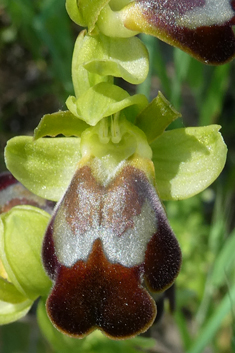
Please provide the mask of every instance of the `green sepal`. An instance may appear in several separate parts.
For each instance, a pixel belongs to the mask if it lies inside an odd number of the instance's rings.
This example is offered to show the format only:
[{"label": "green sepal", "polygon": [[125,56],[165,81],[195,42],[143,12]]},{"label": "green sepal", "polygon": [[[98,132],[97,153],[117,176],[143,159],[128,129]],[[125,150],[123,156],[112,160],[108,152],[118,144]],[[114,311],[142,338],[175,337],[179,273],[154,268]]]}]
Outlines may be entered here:
[{"label": "green sepal", "polygon": [[[95,74],[102,76],[109,76],[120,77],[132,84],[140,84],[146,79],[149,69],[148,54],[147,50],[143,43],[136,37],[129,38],[125,39],[121,38],[111,38],[101,34],[93,37],[88,36],[88,37],[81,49],[79,56],[84,56],[84,51],[86,55],[86,60],[83,65],[86,70]],[[74,60],[76,60],[75,56]]]},{"label": "green sepal", "polygon": [[91,45],[89,45],[90,40],[90,36],[87,35],[85,30],[81,31],[75,43],[72,61],[72,77],[75,94],[77,98],[91,87],[101,82],[106,82],[113,83],[113,77],[109,76],[101,76],[97,74],[89,72],[84,68],[83,64],[90,60],[94,57],[93,49]]},{"label": "green sepal", "polygon": [[189,198],[202,191],[210,185],[220,174],[225,164],[226,160],[227,148],[219,131],[221,127],[217,125],[213,125],[205,127],[196,127],[177,129],[165,132],[150,145],[153,151],[153,160],[155,168],[157,188],[161,199],[166,200],[177,200]]},{"label": "green sepal", "polygon": [[82,133],[85,129],[89,127],[85,122],[81,120],[76,117],[69,111],[59,111],[52,114],[48,114],[44,115],[36,129],[34,131],[34,139],[36,140],[42,137],[49,136],[54,137],[60,134],[67,136],[76,136],[80,137]]},{"label": "green sepal", "polygon": [[113,161],[114,165],[130,157],[135,153],[139,156],[144,158],[151,159],[152,157],[152,151],[147,141],[145,134],[137,127],[128,121],[123,116],[119,118],[117,123],[115,123],[115,118],[110,117],[111,123],[104,119],[98,123],[95,127],[92,127],[84,131],[81,138],[81,152],[83,157],[91,155],[100,158],[107,158],[109,162]]},{"label": "green sepal", "polygon": [[13,284],[9,282],[5,279],[0,277],[0,301],[3,301],[8,302],[13,304],[20,303],[21,303],[27,299],[23,294],[19,292]]},{"label": "green sepal", "polygon": [[19,136],[9,140],[5,149],[5,160],[7,167],[11,172],[24,186],[37,195],[49,200],[58,201],[66,190],[76,169],[76,165],[81,158],[80,145],[80,138],[71,137],[69,138],[41,138],[35,141],[33,137],[25,136]]},{"label": "green sepal", "polygon": [[153,99],[151,103],[137,116],[136,120],[136,124],[140,129],[144,131],[149,143],[152,143],[155,139],[161,135],[170,124],[172,122],[179,117],[181,117],[181,113],[177,112],[167,99],[165,98],[161,92],[159,92],[157,97]]},{"label": "green sepal", "polygon": [[74,22],[83,27],[88,27],[89,32],[90,34],[93,30],[101,10],[103,9],[105,5],[109,3],[110,0],[66,0],[66,8],[69,15]]},{"label": "green sepal", "polygon": [[131,96],[124,90],[117,86],[113,85],[109,83],[102,82],[92,87],[84,93],[77,99],[75,97],[71,96],[67,99],[66,104],[68,108],[74,115],[83,120],[88,124],[94,126],[104,117],[107,117],[135,104],[138,108],[139,113],[147,106],[148,102],[146,97],[142,94],[138,94]]},{"label": "green sepal", "polygon": [[14,304],[6,302],[0,300],[0,325],[4,325],[16,321],[25,316],[30,309],[33,303],[33,301],[27,299],[27,300],[23,301],[25,302]]},{"label": "green sepal", "polygon": [[51,282],[47,276],[43,268],[41,258],[41,252],[42,242],[46,228],[50,218],[49,214],[43,210],[29,205],[22,205],[20,206],[16,206],[11,209],[8,212],[1,214],[0,249],[0,257],[9,279],[16,289],[26,297],[32,300],[36,299],[38,296],[49,293]]}]

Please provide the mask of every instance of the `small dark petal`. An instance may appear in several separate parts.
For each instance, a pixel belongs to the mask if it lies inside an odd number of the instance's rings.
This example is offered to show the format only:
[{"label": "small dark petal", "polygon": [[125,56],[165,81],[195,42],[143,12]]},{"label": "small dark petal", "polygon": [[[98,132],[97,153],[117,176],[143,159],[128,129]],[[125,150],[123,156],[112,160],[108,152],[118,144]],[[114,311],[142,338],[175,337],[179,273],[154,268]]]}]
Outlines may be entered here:
[{"label": "small dark petal", "polygon": [[53,211],[55,204],[54,202],[43,199],[41,197],[37,196],[24,187],[21,183],[16,180],[10,172],[5,172],[0,174],[0,213],[8,212],[12,207],[22,205],[29,205],[41,208],[50,213]]}]

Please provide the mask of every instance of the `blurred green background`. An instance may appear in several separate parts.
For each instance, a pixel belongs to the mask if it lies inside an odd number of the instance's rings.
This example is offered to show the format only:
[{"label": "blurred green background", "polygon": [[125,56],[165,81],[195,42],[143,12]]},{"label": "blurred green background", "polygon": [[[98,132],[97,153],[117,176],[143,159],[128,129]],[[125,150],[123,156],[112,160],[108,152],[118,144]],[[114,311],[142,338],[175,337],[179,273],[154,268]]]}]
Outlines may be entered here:
[{"label": "blurred green background", "polygon": [[[165,314],[161,321],[152,328],[145,337],[123,342],[114,342],[96,333],[81,341],[64,338],[50,326],[45,317],[41,317],[41,328],[44,332],[44,337],[36,324],[35,307],[28,316],[19,322],[0,327],[0,353],[49,353],[82,352],[87,353],[104,352],[116,352],[131,353],[136,352],[181,353],[226,353],[235,352],[235,164],[235,61],[220,67],[206,66],[194,60],[186,54],[163,43],[154,38],[141,35],[149,50],[151,67],[148,79],[136,89],[140,92],[146,94],[151,101],[160,89],[166,97],[182,114],[182,118],[177,120],[172,127],[199,126],[217,123],[223,127],[221,131],[228,148],[228,159],[224,170],[216,182],[209,188],[200,194],[186,201],[170,202],[165,203],[170,223],[180,243],[183,254],[183,263],[181,272],[176,282],[177,307],[173,315],[169,314],[168,303],[165,303]],[[64,6],[65,0],[0,0],[0,169],[5,170],[3,152],[6,141],[14,135],[31,134],[44,114],[66,109],[64,101],[73,92],[70,69],[73,47],[79,28],[69,19]],[[136,88],[119,80],[118,83],[133,93]]]}]

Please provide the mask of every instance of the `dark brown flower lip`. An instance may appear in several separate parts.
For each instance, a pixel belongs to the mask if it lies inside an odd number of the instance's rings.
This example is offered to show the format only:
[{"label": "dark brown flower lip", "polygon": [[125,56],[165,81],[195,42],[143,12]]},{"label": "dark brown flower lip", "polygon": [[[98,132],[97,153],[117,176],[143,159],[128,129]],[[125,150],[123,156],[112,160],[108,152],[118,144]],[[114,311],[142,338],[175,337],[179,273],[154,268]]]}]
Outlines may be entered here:
[{"label": "dark brown flower lip", "polygon": [[77,169],[67,191],[55,210],[46,232],[43,245],[42,257],[45,269],[54,283],[53,289],[47,300],[47,310],[52,323],[61,331],[71,336],[81,338],[98,328],[107,336],[114,339],[123,339],[132,337],[147,330],[152,324],[156,316],[155,302],[143,286],[144,281],[150,291],[161,292],[169,287],[173,282],[179,271],[181,263],[181,252],[177,241],[168,223],[164,209],[153,186],[143,171],[126,162],[118,171],[108,183],[104,185],[92,174],[92,167],[84,165]]},{"label": "dark brown flower lip", "polygon": [[211,0],[181,0],[177,1],[171,0],[164,1],[162,0],[137,0],[129,5],[133,10],[126,13],[125,26],[130,29],[135,30],[156,36],[160,39],[187,52],[199,60],[205,63],[218,65],[233,59],[235,55],[235,35],[232,28],[235,24],[235,2],[227,0],[215,3]]}]

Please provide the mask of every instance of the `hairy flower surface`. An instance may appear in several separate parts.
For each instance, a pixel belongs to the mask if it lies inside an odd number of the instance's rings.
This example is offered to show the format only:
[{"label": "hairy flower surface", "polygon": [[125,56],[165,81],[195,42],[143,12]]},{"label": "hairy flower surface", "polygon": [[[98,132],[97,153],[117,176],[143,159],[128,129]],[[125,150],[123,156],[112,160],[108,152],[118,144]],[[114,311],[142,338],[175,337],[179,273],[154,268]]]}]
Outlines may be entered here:
[{"label": "hairy flower surface", "polygon": [[140,158],[134,158],[120,163],[111,175],[107,172],[99,159],[93,158],[85,162],[81,160],[69,187],[57,208],[48,227],[44,241],[43,250],[43,257],[44,265],[48,274],[55,283],[47,302],[48,313],[55,326],[66,333],[80,338],[97,328],[102,330],[108,336],[119,339],[133,336],[146,330],[154,321],[156,314],[156,306],[154,301],[143,286],[145,284],[150,291],[161,292],[170,286],[179,272],[181,260],[181,254],[178,243],[169,225],[163,208],[154,187],[151,182],[153,178],[153,166],[151,161]]}]

